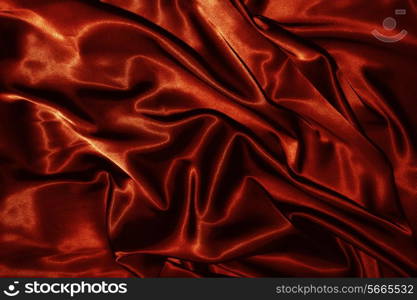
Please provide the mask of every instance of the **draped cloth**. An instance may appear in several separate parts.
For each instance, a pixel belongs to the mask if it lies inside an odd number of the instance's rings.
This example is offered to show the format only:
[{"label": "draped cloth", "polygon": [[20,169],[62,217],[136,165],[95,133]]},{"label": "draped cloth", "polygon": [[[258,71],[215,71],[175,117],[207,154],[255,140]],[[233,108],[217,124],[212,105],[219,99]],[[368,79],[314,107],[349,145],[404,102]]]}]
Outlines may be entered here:
[{"label": "draped cloth", "polygon": [[363,1],[279,0],[0,0],[0,276],[83,277],[390,277],[417,276],[417,50],[416,1],[408,0]]}]

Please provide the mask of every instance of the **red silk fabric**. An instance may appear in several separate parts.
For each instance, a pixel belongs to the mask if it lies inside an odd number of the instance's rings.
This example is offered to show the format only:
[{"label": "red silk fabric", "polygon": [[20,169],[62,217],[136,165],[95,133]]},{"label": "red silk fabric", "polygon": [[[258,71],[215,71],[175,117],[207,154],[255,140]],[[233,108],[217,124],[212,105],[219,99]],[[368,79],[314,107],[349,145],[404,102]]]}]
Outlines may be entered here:
[{"label": "red silk fabric", "polygon": [[[292,277],[370,277],[417,276],[417,150],[417,34],[415,1],[310,0],[0,0],[0,276],[89,277],[219,277]],[[385,43],[372,36],[373,29],[390,36],[407,29],[407,36],[395,43]],[[382,27],[382,21],[390,15],[398,22],[394,32]],[[395,9],[406,9],[406,15],[394,15]]]}]

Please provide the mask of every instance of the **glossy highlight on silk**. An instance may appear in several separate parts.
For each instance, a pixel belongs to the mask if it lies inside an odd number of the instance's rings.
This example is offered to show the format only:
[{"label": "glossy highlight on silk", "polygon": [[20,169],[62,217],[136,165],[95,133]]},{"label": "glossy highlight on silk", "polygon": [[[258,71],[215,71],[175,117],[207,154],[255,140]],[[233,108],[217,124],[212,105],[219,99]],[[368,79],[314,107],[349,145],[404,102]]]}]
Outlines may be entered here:
[{"label": "glossy highlight on silk", "polygon": [[[0,0],[0,277],[11,277],[382,277],[417,276],[417,25],[417,3],[411,0],[364,1],[280,0]],[[405,38],[395,43],[384,43],[373,36],[374,29],[388,36],[403,29],[408,30]],[[383,19],[391,16],[396,18],[398,28],[392,33],[383,28]],[[394,16],[395,9],[406,9],[407,15]]]}]

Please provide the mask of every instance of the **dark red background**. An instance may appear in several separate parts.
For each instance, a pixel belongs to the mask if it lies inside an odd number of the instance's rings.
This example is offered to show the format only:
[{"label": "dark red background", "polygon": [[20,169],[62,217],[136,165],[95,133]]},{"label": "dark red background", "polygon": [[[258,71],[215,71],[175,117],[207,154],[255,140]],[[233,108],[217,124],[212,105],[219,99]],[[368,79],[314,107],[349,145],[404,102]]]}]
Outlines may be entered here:
[{"label": "dark red background", "polygon": [[[417,5],[415,1],[241,0],[36,0],[0,0],[0,276],[90,277],[161,276],[188,277],[237,276],[368,277],[417,276],[417,162],[416,158],[417,100]],[[375,28],[387,37],[407,29],[407,37],[396,43],[382,43],[371,34]],[[390,15],[398,21],[397,30],[390,32],[382,28],[382,21]],[[407,9],[407,15],[394,16],[395,9]]]}]

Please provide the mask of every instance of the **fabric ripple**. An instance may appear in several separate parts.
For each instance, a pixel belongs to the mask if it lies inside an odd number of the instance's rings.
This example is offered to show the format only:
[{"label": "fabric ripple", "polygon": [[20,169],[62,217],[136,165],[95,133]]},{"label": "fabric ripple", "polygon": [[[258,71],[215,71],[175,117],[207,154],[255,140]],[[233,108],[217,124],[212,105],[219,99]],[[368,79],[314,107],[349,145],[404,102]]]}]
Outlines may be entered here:
[{"label": "fabric ripple", "polygon": [[[417,275],[417,107],[415,103],[417,92],[417,29],[414,25],[417,9],[413,1],[387,1],[377,6],[367,1],[281,0],[174,0],[170,1],[112,0],[0,0],[0,207],[0,277],[293,277],[405,277]],[[386,43],[374,37],[375,29],[387,38],[400,33],[402,28],[408,33],[398,42]],[[396,17],[397,27],[394,32],[381,23],[388,16]],[[395,9],[406,9],[406,15],[395,16]]]}]

